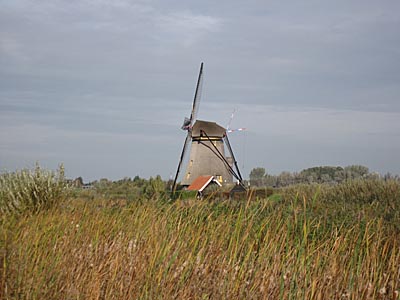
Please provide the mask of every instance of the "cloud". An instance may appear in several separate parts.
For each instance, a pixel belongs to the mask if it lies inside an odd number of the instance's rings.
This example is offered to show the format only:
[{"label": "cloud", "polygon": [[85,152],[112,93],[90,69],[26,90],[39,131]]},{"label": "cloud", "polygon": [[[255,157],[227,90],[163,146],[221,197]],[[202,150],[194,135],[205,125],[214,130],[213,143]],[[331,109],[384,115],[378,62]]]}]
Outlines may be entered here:
[{"label": "cloud", "polygon": [[0,39],[0,53],[17,61],[21,62],[25,62],[29,60],[29,56],[27,55],[23,49],[22,44],[17,40],[10,37],[4,36]]},{"label": "cloud", "polygon": [[221,19],[206,15],[193,14],[191,11],[182,11],[180,12],[176,12],[160,16],[157,21],[157,27],[161,30],[160,36],[163,39],[171,39],[179,44],[183,45],[185,48],[193,45],[207,34],[219,31],[223,23]]},{"label": "cloud", "polygon": [[188,11],[183,12],[179,12],[171,14],[162,18],[162,24],[171,30],[177,30],[186,29],[192,31],[203,30],[211,32],[218,30],[221,24],[221,20],[210,16],[204,15],[197,15]]},{"label": "cloud", "polygon": [[[392,1],[337,1],[333,2],[299,1],[294,3],[251,1],[245,5],[230,1],[208,2],[165,1],[91,0],[76,1],[56,0],[16,0],[3,2],[0,14],[0,125],[10,133],[1,135],[8,150],[0,149],[1,160],[11,166],[28,157],[35,160],[35,155],[48,161],[68,157],[77,175],[82,171],[93,177],[103,172],[97,165],[109,159],[119,168],[112,173],[116,176],[130,171],[124,166],[128,164],[149,176],[158,173],[167,174],[174,169],[184,134],[179,128],[184,117],[189,114],[200,62],[205,61],[205,74],[199,118],[217,121],[225,126],[234,107],[239,109],[234,121],[240,127],[247,127],[251,148],[252,165],[274,163],[274,169],[306,167],[325,161],[338,162],[342,156],[356,159],[358,155],[383,170],[400,170],[396,159],[390,164],[377,153],[384,148],[387,159],[393,157],[398,145],[397,141],[400,85],[400,37],[397,29],[400,24],[400,3]],[[82,167],[71,158],[83,156]],[[37,132],[38,144],[30,138]],[[105,149],[93,158],[97,148]],[[157,140],[163,149],[162,155],[157,147]],[[107,168],[114,170],[112,163],[107,161]]]}]

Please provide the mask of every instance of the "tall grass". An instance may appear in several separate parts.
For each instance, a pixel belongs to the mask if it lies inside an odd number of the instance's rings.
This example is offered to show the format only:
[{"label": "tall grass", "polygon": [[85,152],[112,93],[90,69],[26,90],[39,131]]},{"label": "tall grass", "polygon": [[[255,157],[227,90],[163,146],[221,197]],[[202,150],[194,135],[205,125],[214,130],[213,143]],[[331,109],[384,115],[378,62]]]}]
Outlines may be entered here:
[{"label": "tall grass", "polygon": [[60,165],[59,169],[55,172],[43,169],[37,164],[35,170],[29,170],[27,169],[10,173],[5,173],[0,175],[0,213],[5,214],[12,214],[25,212],[30,213],[36,213],[43,209],[49,209],[62,200],[66,195],[66,183],[64,173],[64,167]]},{"label": "tall grass", "polygon": [[[283,196],[251,202],[203,202],[192,200],[177,201],[171,204],[163,201],[140,201],[122,202],[73,200],[63,206],[31,216],[25,215],[15,218],[2,218],[2,244],[1,295],[5,299],[248,299],[399,299],[400,281],[400,231],[391,222],[399,222],[398,215],[394,215],[395,220],[388,221],[383,214],[364,201],[357,203],[357,208],[344,205],[345,201],[328,201],[326,186],[315,187],[320,192],[307,195],[308,191],[300,186],[293,197],[287,196],[293,191],[282,191]],[[375,202],[383,206],[398,205],[400,199],[393,197],[391,205],[386,200],[380,203],[378,197]],[[364,210],[363,214],[353,216],[358,209]],[[333,211],[345,209],[339,215]],[[394,188],[384,184],[382,188]],[[390,189],[386,194],[391,197]]]}]

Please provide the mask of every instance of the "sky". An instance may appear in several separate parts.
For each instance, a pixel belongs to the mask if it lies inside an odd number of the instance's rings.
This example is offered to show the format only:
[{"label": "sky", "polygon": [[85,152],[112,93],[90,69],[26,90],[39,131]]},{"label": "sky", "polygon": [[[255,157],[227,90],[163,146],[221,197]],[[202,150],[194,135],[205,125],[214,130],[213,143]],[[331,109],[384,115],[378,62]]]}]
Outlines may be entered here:
[{"label": "sky", "polygon": [[400,2],[396,0],[278,1],[251,1],[53,0],[0,0],[0,172],[33,167],[37,161],[42,167],[54,169],[63,162],[68,178],[82,176],[85,182],[102,178],[117,179],[137,176],[146,178],[160,174],[165,180],[174,175],[186,133],[180,129],[184,118],[189,116],[200,64],[204,61],[204,79],[198,119],[215,121],[223,126],[227,126],[232,111],[236,110],[231,127],[247,127],[246,131],[231,133],[229,137],[242,173],[246,178],[253,167],[264,167],[269,174],[278,174],[283,171],[297,172],[310,167],[325,165],[344,166],[355,164],[365,165],[373,172],[400,174]]}]

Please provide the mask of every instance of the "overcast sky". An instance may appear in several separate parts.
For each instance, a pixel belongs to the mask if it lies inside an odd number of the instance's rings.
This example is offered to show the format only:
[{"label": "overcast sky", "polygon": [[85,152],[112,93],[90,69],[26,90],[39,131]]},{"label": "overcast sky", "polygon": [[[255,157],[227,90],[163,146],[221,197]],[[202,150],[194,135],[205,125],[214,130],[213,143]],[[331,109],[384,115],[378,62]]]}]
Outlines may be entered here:
[{"label": "overcast sky", "polygon": [[232,110],[237,111],[230,127],[246,127],[248,131],[231,133],[231,142],[244,176],[254,167],[265,167],[268,173],[292,172],[313,166],[362,164],[377,172],[400,174],[400,1],[351,1],[347,0],[325,1],[221,1],[35,0],[0,0],[0,171],[31,168],[37,161],[46,168],[54,169],[63,161],[68,177],[82,176],[85,182],[101,178],[116,179],[138,175],[145,178],[159,174],[166,180],[175,172],[185,134],[180,128],[185,116],[189,116],[200,63],[204,60],[204,84],[198,118],[215,121],[226,127]]}]

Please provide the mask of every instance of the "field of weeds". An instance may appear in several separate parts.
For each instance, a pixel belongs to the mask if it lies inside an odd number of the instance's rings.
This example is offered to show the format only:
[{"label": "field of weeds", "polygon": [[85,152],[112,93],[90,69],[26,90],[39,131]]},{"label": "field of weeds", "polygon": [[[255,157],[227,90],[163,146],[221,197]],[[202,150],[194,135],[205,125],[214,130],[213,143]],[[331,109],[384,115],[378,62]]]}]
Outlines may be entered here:
[{"label": "field of weeds", "polygon": [[93,199],[69,199],[56,207],[33,214],[10,214],[1,216],[0,298],[5,299],[400,299],[400,186],[398,182],[367,181],[340,184],[336,186],[297,186],[277,191],[267,199],[217,202],[213,201],[153,199],[121,200]]}]

